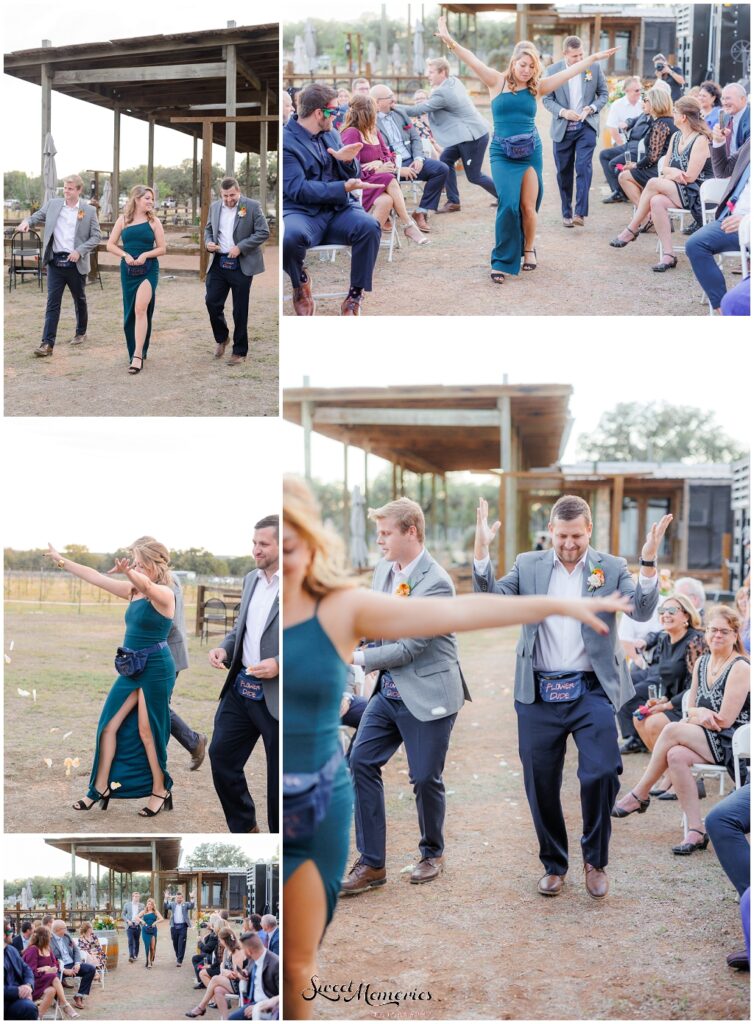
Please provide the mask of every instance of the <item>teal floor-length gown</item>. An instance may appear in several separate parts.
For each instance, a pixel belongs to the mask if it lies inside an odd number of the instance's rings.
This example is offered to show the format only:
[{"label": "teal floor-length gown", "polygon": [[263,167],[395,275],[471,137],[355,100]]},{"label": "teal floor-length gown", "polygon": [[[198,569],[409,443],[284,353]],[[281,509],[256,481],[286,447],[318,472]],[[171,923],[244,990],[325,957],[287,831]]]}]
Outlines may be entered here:
[{"label": "teal floor-length gown", "polygon": [[[146,279],[151,283],[152,295],[147,311],[147,330],[143,350],[143,358],[147,358],[147,352],[151,335],[159,272],[159,262],[155,257],[148,265],[149,269],[146,275],[134,277],[128,275],[126,262],[121,260],[121,282],[123,297],[124,321],[124,329],[129,358],[133,357],[136,345],[135,336],[135,299],[139,287]],[[155,237],[149,222],[126,226],[122,231],[120,243],[122,248],[131,256],[135,258],[154,249],[156,245]]]},{"label": "teal floor-length gown", "polygon": [[[118,676],[107,697],[99,719],[88,798],[95,799],[99,796],[95,787],[102,730],[120,709],[133,690],[141,689],[144,694],[159,765],[165,775],[165,788],[172,789],[172,780],[167,771],[167,745],[170,735],[170,699],[175,680],[175,665],[169,648],[165,647],[149,655],[145,670],[132,677]],[[107,782],[120,784],[110,792],[113,799],[147,797],[153,792],[153,780],[145,749],[138,731],[138,710],[136,706],[126,717],[117,732],[115,755]],[[123,646],[136,651],[167,639],[173,621],[157,611],[148,600],[139,598],[130,602],[125,614],[126,630]]]},{"label": "teal floor-length gown", "polygon": [[[284,630],[284,651],[285,667],[283,772],[290,773],[319,771],[339,747],[340,702],[347,683],[347,668],[319,621],[316,612],[313,617]],[[344,760],[335,776],[331,800],[325,817],[311,839],[283,840],[284,881],[305,861],[312,860],[322,879],[327,899],[327,924],[333,915],[348,856],[353,799],[351,781]]]},{"label": "teal floor-length gown", "polygon": [[543,163],[542,144],[537,132],[535,149],[530,157],[518,160],[506,158],[498,139],[536,131],[537,99],[526,88],[513,92],[501,92],[492,101],[491,107],[494,125],[494,134],[490,149],[491,171],[498,195],[498,206],[495,225],[495,245],[491,257],[491,269],[513,275],[519,275],[524,247],[524,238],[520,207],[521,188],[524,175],[529,167],[534,167],[539,185],[536,209],[539,210],[543,196]]},{"label": "teal floor-length gown", "polygon": [[155,956],[156,954],[156,940],[157,936],[156,925],[157,917],[156,913],[150,912],[142,916],[142,926],[141,933],[147,962],[149,962],[151,953],[151,945],[153,938],[155,945]]}]

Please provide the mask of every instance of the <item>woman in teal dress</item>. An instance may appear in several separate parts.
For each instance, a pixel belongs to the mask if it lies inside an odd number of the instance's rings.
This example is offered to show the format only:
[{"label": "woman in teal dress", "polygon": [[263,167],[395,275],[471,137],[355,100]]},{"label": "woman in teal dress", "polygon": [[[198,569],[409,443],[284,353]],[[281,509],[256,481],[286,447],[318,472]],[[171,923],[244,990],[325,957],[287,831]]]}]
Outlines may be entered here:
[{"label": "woman in teal dress", "polygon": [[137,185],[132,189],[123,214],[117,218],[107,244],[107,251],[122,257],[120,267],[124,314],[124,328],[130,364],[128,372],[133,375],[140,372],[146,359],[151,333],[159,271],[158,257],[166,252],[164,232],[162,225],[154,213],[155,193],[149,186]]},{"label": "woman in teal dress", "polygon": [[538,98],[554,91],[569,79],[587,70],[592,63],[608,58],[618,50],[612,49],[593,54],[558,73],[544,77],[538,51],[532,42],[523,41],[515,45],[506,73],[484,65],[472,52],[454,41],[448,32],[445,17],[438,18],[438,36],[455,55],[475,73],[489,90],[495,132],[490,147],[491,172],[499,196],[495,228],[495,244],[491,256],[491,281],[502,285],[506,274],[516,276],[520,270],[531,271],[538,265],[535,244],[538,211],[543,198],[542,161],[542,145],[535,124]]},{"label": "woman in teal dress", "polygon": [[[163,809],[172,810],[172,780],[167,771],[167,745],[170,735],[170,698],[175,680],[175,666],[167,641],[175,612],[175,601],[167,547],[150,538],[141,538],[130,550],[132,562],[125,558],[117,559],[110,573],[104,574],[64,557],[50,545],[47,554],[58,567],[128,602],[124,647],[134,651],[149,651],[143,671],[130,676],[118,676],[107,697],[99,719],[88,797],[73,804],[75,810],[88,811],[99,801],[104,811],[112,799],[149,798],[139,814],[149,818]],[[124,574],[127,580],[115,580],[111,574]]]},{"label": "woman in teal dress", "polygon": [[[570,615],[604,634],[608,628],[596,614],[629,609],[627,600],[614,597],[567,601],[546,597],[502,597],[491,594],[406,599],[362,589],[339,568],[338,540],[323,527],[317,502],[304,482],[289,478],[284,483],[283,571],[284,575],[284,781],[306,773],[315,773],[337,762],[341,700],[353,651],[361,638],[423,636],[539,621],[549,614]],[[348,854],[352,806],[351,783],[343,761],[335,769],[332,791],[323,818],[311,834],[297,835],[284,798],[284,894],[286,914],[284,962],[286,1019],[310,1018],[313,1004],[304,997],[316,972],[316,952],[334,912]]]},{"label": "woman in teal dress", "polygon": [[154,962],[156,950],[157,930],[157,924],[165,919],[157,912],[154,899],[148,898],[144,910],[135,918],[135,922],[141,925],[141,933],[144,947],[147,969],[151,968]]}]

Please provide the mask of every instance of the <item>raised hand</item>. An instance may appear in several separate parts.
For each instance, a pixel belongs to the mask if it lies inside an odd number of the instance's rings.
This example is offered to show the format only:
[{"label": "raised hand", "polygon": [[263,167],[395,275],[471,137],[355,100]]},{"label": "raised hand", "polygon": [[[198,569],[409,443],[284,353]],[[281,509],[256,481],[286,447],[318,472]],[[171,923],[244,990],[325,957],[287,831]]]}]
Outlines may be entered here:
[{"label": "raised hand", "polygon": [[590,64],[599,61],[606,60],[617,52],[618,48],[617,47],[589,55],[585,60]]},{"label": "raised hand", "polygon": [[647,561],[652,561],[656,559],[661,542],[670,524],[673,520],[673,516],[669,514],[664,516],[650,527],[646,540],[641,552],[641,559]]},{"label": "raised hand", "polygon": [[500,521],[496,521],[490,526],[488,522],[489,507],[486,499],[480,497],[479,505],[477,509],[477,517],[474,550],[475,559],[481,560],[489,556],[489,547],[497,535],[501,525]]},{"label": "raised hand", "polygon": [[44,552],[44,556],[49,558],[55,563],[61,561],[63,556],[48,542],[48,550]]},{"label": "raised hand", "polygon": [[440,39],[448,46],[453,42],[452,38],[448,30],[446,18],[442,16],[438,18],[438,29],[434,36]]},{"label": "raised hand", "polygon": [[344,162],[351,162],[356,158],[363,147],[363,143],[359,142],[356,142],[346,145],[337,151],[330,147],[326,151],[337,160]]},{"label": "raised hand", "polygon": [[126,574],[131,567],[128,558],[116,558],[115,563],[112,569],[108,571],[107,575],[116,574]]}]

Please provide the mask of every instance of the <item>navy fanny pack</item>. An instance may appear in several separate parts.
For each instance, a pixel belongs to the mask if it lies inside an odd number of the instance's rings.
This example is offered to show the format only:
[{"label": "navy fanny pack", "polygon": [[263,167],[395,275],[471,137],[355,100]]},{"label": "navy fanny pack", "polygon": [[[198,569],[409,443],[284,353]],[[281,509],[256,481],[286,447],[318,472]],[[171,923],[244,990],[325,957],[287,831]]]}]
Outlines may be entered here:
[{"label": "navy fanny pack", "polygon": [[504,138],[497,135],[492,136],[494,140],[498,143],[502,149],[504,156],[510,159],[517,160],[524,159],[532,155],[539,137],[536,130],[529,133],[520,134]]},{"label": "navy fanny pack", "polygon": [[220,268],[228,270],[237,270],[239,266],[239,257],[231,257],[226,254],[220,254],[219,260]]},{"label": "navy fanny pack", "polygon": [[54,266],[61,268],[66,268],[75,265],[69,260],[70,252],[52,252],[52,262]]},{"label": "navy fanny pack", "polygon": [[146,276],[150,269],[156,258],[147,258],[143,264],[126,264],[126,272],[128,277],[139,277]]},{"label": "navy fanny pack", "polygon": [[114,661],[116,669],[121,676],[130,677],[138,674],[144,670],[150,654],[169,646],[166,641],[161,641],[149,647],[137,650],[122,647],[118,647]]},{"label": "navy fanny pack", "polygon": [[302,773],[283,773],[283,834],[285,839],[297,840],[310,838],[324,819],[329,806],[335,776],[343,760],[342,751],[338,748],[318,772]]},{"label": "navy fanny pack", "polygon": [[536,672],[540,698],[547,703],[566,703],[575,701],[582,696],[586,689],[584,672]]}]

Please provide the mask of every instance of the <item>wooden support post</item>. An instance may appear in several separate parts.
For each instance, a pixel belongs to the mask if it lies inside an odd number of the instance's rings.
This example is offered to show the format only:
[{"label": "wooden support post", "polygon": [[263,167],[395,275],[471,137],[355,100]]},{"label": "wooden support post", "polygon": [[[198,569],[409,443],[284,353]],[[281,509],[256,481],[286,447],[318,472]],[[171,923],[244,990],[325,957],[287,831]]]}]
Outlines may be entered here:
[{"label": "wooden support post", "polygon": [[111,180],[112,188],[113,221],[117,220],[120,210],[119,200],[120,190],[120,108],[117,104],[114,108],[113,139],[113,164]]},{"label": "wooden support post", "polygon": [[365,448],[364,453],[364,500],[365,508],[369,509],[369,491],[368,468],[369,449]]},{"label": "wooden support post", "polygon": [[498,499],[500,520],[502,525],[498,533],[498,558],[497,575],[501,576],[504,575],[508,568],[505,563],[505,536],[507,520],[506,497],[506,482],[505,475],[501,474],[499,481],[499,494]]},{"label": "wooden support post", "polygon": [[[259,179],[259,194],[258,199],[262,207],[262,212],[266,214],[267,200],[267,155],[269,147],[268,134],[268,126],[269,122],[265,121],[260,123],[260,148]],[[262,115],[269,115],[269,93],[270,95],[269,83],[265,83],[264,97],[262,101]]]},{"label": "wooden support post", "polygon": [[610,528],[610,544],[609,551],[618,556],[620,549],[620,530],[624,491],[624,477],[618,475],[613,478],[613,484],[611,489]]},{"label": "wooden support post", "polygon": [[40,172],[41,176],[40,191],[40,204],[44,201],[45,188],[44,175],[44,147],[47,134],[51,132],[51,80],[49,64],[41,64],[41,99],[42,105],[41,112],[42,116],[41,123],[41,157]]},{"label": "wooden support post", "polygon": [[[198,135],[196,129],[193,138],[192,173],[191,217],[192,224],[196,222],[197,214],[198,169]],[[200,230],[200,239],[203,234]]]},{"label": "wooden support post", "polygon": [[76,894],[76,871],[75,867],[76,857],[75,853],[76,847],[75,840],[71,845],[71,884],[70,907],[72,911],[75,904]]},{"label": "wooden support post", "polygon": [[[148,125],[148,150],[147,173],[147,185],[154,187],[154,142],[155,118],[150,115]],[[157,196],[155,196],[155,205],[157,205]]]},{"label": "wooden support post", "polygon": [[392,500],[395,500],[397,497],[397,464],[393,462],[391,466],[392,474]]},{"label": "wooden support post", "polygon": [[[233,118],[236,114],[236,85],[237,71],[236,48],[235,44],[229,44],[226,48],[226,115]],[[226,175],[235,176],[236,134],[236,123],[228,120],[225,127],[226,165]]]},{"label": "wooden support post", "polygon": [[444,542],[447,549],[449,542],[449,503],[447,479],[447,474],[443,474],[443,522]]},{"label": "wooden support post", "polygon": [[[201,241],[203,226],[209,221],[209,209],[212,198],[211,185],[213,129],[212,122],[208,120],[203,123],[202,165],[200,203],[200,228],[199,235]],[[206,277],[209,255],[203,242],[200,245],[200,280],[204,281]]]},{"label": "wooden support post", "polygon": [[596,14],[594,20],[593,32],[594,34],[589,52],[598,52],[600,49],[601,25],[602,18],[601,14]]},{"label": "wooden support post", "polygon": [[437,545],[438,536],[437,525],[438,527],[436,506],[437,498],[437,475],[433,472],[431,475],[431,515],[430,520],[431,526],[430,530],[433,546]]},{"label": "wooden support post", "polygon": [[502,486],[505,493],[504,501],[505,515],[501,511],[500,518],[502,524],[499,534],[500,539],[499,554],[500,563],[498,567],[501,575],[512,565],[515,559],[517,542],[517,518],[515,513],[514,490],[515,483],[512,475],[512,438],[511,405],[510,397],[506,395],[498,399],[497,403],[500,417],[500,467],[502,471]]},{"label": "wooden support post", "polygon": [[722,551],[721,580],[722,590],[730,590],[731,577],[729,561],[730,561],[732,552],[732,535],[728,532],[722,533]]},{"label": "wooden support post", "polygon": [[312,403],[305,401],[302,404],[302,425],[304,432],[304,467],[305,478],[307,482],[311,482],[312,477],[311,456],[311,443],[313,416],[313,412]]},{"label": "wooden support post", "polygon": [[343,446],[343,541],[346,547],[347,555],[348,559],[348,550],[350,535],[350,528],[349,509],[350,503],[349,498],[348,471],[348,443],[344,441]]}]

